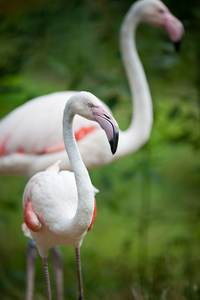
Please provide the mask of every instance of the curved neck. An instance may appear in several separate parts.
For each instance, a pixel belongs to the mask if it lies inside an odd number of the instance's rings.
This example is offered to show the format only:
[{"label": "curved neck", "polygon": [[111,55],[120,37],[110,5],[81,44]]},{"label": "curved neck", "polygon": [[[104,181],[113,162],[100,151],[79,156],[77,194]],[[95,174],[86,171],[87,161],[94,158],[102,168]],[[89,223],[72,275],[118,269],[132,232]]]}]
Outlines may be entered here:
[{"label": "curved neck", "polygon": [[125,70],[128,80],[131,92],[132,102],[133,106],[132,113],[132,118],[131,123],[128,129],[120,134],[120,138],[119,143],[118,150],[115,157],[118,158],[127,154],[131,153],[135,151],[145,143],[149,137],[151,130],[153,118],[152,105],[151,97],[147,80],[145,75],[144,70],[138,55],[135,43],[135,35],[137,27],[140,21],[139,16],[137,9],[137,3],[132,5],[129,11],[125,17],[121,27],[120,34],[120,46],[121,54]]},{"label": "curved neck", "polygon": [[63,125],[63,133],[64,141],[67,153],[72,166],[76,182],[78,197],[78,203],[76,212],[74,217],[69,226],[73,227],[74,233],[81,234],[86,230],[87,230],[90,224],[92,218],[94,207],[94,196],[93,187],[87,170],[83,162],[80,154],[78,150],[73,131],[73,122],[74,114],[72,109],[71,111],[71,101],[68,101],[64,110]]}]

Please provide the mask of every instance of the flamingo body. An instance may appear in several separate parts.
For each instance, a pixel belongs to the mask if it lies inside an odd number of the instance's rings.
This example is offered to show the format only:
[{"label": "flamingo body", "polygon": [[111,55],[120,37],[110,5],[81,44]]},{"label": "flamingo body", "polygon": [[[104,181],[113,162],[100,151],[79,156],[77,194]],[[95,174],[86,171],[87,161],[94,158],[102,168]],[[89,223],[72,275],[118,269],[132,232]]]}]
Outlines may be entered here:
[{"label": "flamingo body", "polygon": [[[70,220],[73,219],[77,209],[78,199],[78,195],[76,191],[76,183],[73,172],[65,171],[57,172],[51,169],[46,171],[38,173],[32,177],[25,189],[23,200],[23,204],[26,214],[31,212],[30,202],[32,206],[35,216],[32,221],[32,226],[30,226],[30,218],[29,216],[25,218],[26,225],[31,231],[31,235],[35,242],[38,246],[39,252],[42,257],[47,257],[47,250],[59,244],[68,245],[73,245],[76,247],[80,246],[81,242],[86,234],[89,227],[92,222],[94,207],[90,213],[91,217],[87,221],[82,231],[77,233],[73,228],[68,228],[67,226]],[[31,199],[35,199],[32,204]],[[38,227],[38,219],[40,223]],[[47,204],[47,198],[48,200],[48,207]],[[80,220],[81,223],[84,220]]]}]

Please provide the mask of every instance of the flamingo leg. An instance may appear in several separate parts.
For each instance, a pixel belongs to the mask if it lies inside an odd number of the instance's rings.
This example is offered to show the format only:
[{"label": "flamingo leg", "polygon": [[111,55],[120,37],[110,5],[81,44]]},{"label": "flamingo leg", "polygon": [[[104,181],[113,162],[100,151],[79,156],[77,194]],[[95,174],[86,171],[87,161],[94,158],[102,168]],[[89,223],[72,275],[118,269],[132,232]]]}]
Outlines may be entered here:
[{"label": "flamingo leg", "polygon": [[37,256],[36,248],[35,244],[33,240],[30,240],[28,245],[26,253],[27,259],[27,279],[26,296],[26,300],[31,300],[33,299],[34,287],[35,268],[35,264]]},{"label": "flamingo leg", "polygon": [[59,300],[63,300],[63,278],[62,261],[62,256],[60,251],[59,248],[54,247],[52,250],[53,259],[55,275],[56,285],[57,295],[57,299]]},{"label": "flamingo leg", "polygon": [[84,300],[83,293],[83,289],[82,276],[81,267],[80,252],[80,248],[78,247],[79,248],[75,248],[76,256],[76,262],[77,268],[78,280],[79,296],[78,300]]},{"label": "flamingo leg", "polygon": [[49,300],[52,300],[51,293],[50,280],[49,276],[48,263],[47,258],[44,258],[42,259],[43,261],[44,272],[45,280],[47,295],[47,299]]}]

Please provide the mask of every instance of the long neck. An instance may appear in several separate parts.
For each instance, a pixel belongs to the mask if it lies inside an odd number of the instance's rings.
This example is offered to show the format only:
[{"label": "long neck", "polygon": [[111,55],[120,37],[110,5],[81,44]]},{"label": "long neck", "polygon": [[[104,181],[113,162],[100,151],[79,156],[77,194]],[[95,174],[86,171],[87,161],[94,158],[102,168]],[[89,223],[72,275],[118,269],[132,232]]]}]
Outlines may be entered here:
[{"label": "long neck", "polygon": [[94,208],[94,198],[93,187],[87,170],[83,162],[80,154],[78,150],[73,131],[73,127],[72,129],[74,115],[70,113],[70,111],[68,103],[64,111],[63,124],[63,131],[64,141],[67,153],[72,166],[73,171],[75,176],[76,183],[78,196],[78,204],[76,212],[74,217],[70,225],[73,227],[74,233],[80,234],[84,232],[89,226],[91,221]]},{"label": "long neck", "polygon": [[134,3],[125,17],[123,23],[121,27],[120,38],[120,46],[121,54],[124,66],[127,76],[131,92],[133,108],[132,109],[132,118],[130,126],[126,131],[122,132],[121,131],[119,143],[118,150],[115,157],[118,158],[127,154],[131,153],[135,151],[139,148],[148,140],[151,130],[153,118],[152,105],[151,97],[147,80],[145,75],[144,70],[138,55],[135,43],[135,35],[138,24],[140,20],[139,19],[135,5]]}]

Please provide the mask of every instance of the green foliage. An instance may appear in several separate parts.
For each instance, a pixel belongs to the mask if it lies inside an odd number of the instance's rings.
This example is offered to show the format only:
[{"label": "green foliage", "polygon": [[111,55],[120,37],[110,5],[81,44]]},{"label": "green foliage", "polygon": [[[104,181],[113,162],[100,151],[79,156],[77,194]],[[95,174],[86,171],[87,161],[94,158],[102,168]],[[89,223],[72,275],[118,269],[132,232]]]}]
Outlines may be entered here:
[{"label": "green foliage", "polygon": [[[175,54],[166,36],[161,30],[141,25],[137,34],[137,42],[139,53],[147,75],[153,100],[155,120],[150,141],[138,152],[113,163],[100,169],[90,171],[93,183],[101,192],[96,196],[97,204],[97,218],[93,229],[86,237],[81,248],[85,299],[101,299],[170,300],[199,299],[200,293],[199,272],[200,268],[199,253],[200,241],[199,218],[200,214],[199,193],[200,166],[199,153],[199,105],[197,32],[195,28],[197,12],[192,1],[188,9],[188,3],[168,1],[167,5],[184,23],[186,32],[180,55]],[[1,8],[0,31],[0,118],[5,115],[14,108],[34,97],[59,90],[73,89],[90,91],[105,101],[111,108],[122,129],[127,129],[131,116],[130,93],[120,58],[118,46],[118,35],[120,24],[125,13],[131,5],[131,1],[100,1],[84,0],[74,1],[54,0],[28,1],[21,0],[17,8],[16,2],[10,0]],[[0,298],[5,300],[24,299],[26,282],[25,255],[27,240],[22,234],[21,225],[23,218],[21,199],[27,179],[11,176],[0,178]],[[77,284],[74,251],[72,247],[61,247],[63,254],[66,299],[75,299],[77,295]],[[46,299],[41,259],[38,259],[36,269],[36,284],[35,299]],[[55,299],[55,290],[53,266],[49,257],[53,296]]]}]

